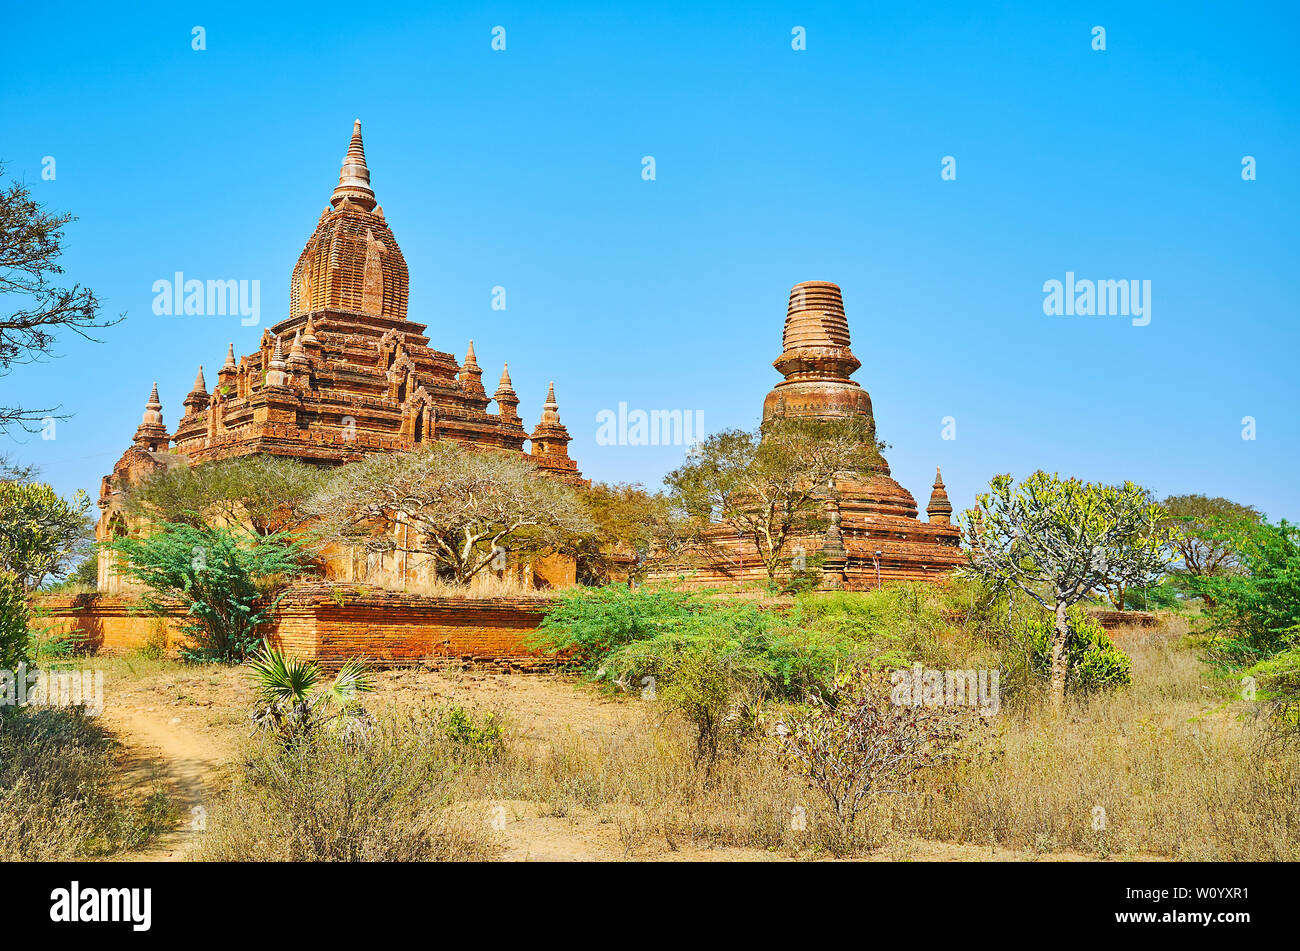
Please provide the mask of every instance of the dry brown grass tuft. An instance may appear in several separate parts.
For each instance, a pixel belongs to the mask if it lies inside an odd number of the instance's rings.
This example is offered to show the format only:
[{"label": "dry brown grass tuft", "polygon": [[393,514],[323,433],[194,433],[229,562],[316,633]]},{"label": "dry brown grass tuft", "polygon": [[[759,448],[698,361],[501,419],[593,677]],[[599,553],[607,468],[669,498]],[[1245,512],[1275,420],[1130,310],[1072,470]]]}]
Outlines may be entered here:
[{"label": "dry brown grass tuft", "polygon": [[428,597],[481,599],[504,598],[527,598],[546,601],[555,597],[552,590],[533,587],[511,575],[484,571],[474,578],[471,584],[463,586],[440,580],[408,582],[404,587],[390,587],[385,583],[385,588]]},{"label": "dry brown grass tuft", "polygon": [[0,710],[0,861],[58,861],[110,855],[140,847],[154,835],[175,823],[175,816],[158,782],[142,801],[125,793],[120,787],[117,747],[95,720],[84,715],[77,707]]},{"label": "dry brown grass tuft", "polygon": [[1075,850],[1100,855],[1145,853],[1176,859],[1217,860],[1294,860],[1300,857],[1300,757],[1293,748],[1263,752],[1257,727],[1223,685],[1214,681],[1185,641],[1186,625],[1177,620],[1156,630],[1118,631],[1115,638],[1133,657],[1132,687],[1075,701],[1060,715],[1044,705],[1020,705],[998,717],[994,762],[986,766],[972,761],[937,776],[904,819],[904,829],[922,837],[1041,851]]}]

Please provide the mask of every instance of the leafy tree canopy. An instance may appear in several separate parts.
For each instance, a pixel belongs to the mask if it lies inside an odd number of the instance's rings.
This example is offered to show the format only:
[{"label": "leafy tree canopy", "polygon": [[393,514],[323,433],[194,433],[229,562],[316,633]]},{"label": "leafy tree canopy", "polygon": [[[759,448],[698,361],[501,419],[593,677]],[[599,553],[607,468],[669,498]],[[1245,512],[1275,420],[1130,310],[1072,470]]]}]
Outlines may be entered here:
[{"label": "leafy tree canopy", "polygon": [[1238,570],[1240,563],[1230,542],[1231,532],[1224,532],[1238,523],[1257,524],[1262,520],[1262,514],[1254,507],[1233,502],[1224,498],[1193,494],[1167,497],[1162,504],[1176,528],[1172,539],[1183,568],[1192,575],[1210,575]]},{"label": "leafy tree canopy", "polygon": [[49,577],[59,574],[68,561],[85,545],[91,530],[87,514],[91,503],[85,492],[78,490],[70,501],[59,496],[48,484],[0,480],[0,570],[11,572],[25,592],[37,588]]},{"label": "leafy tree canopy", "polygon": [[771,421],[758,432],[728,430],[712,435],[692,450],[685,464],[664,478],[675,500],[696,522],[698,532],[705,532],[710,522],[728,523],[756,547],[772,586],[778,585],[785,551],[791,538],[821,529],[825,496],[837,475],[868,470],[880,462],[881,445],[863,420],[813,421],[780,419]]},{"label": "leafy tree canopy", "polygon": [[266,455],[229,458],[192,466],[177,466],[158,472],[127,489],[123,504],[128,514],[198,527],[220,523],[248,534],[266,536],[302,528],[308,520],[306,501],[325,484],[329,471],[297,460]]},{"label": "leafy tree canopy", "polygon": [[1010,475],[995,476],[988,491],[977,496],[975,507],[964,513],[960,521],[971,551],[967,571],[1001,589],[1018,588],[1055,614],[1055,627],[1051,647],[1051,687],[1053,702],[1063,703],[1068,667],[1067,647],[1069,638],[1067,609],[1095,589],[1152,582],[1172,556],[1168,546],[1169,530],[1163,509],[1154,503],[1148,491],[1131,482],[1114,486],[1083,482],[1037,471],[1016,487]]},{"label": "leafy tree canopy", "polygon": [[181,523],[163,523],[145,537],[120,537],[106,546],[118,554],[120,570],[149,589],[144,599],[146,608],[158,616],[169,615],[178,601],[187,608],[189,620],[184,629],[194,643],[182,653],[190,660],[240,661],[260,644],[259,626],[268,619],[278,600],[277,593],[287,581],[303,573],[307,555],[299,546],[284,536],[241,536],[225,528],[198,527]]}]

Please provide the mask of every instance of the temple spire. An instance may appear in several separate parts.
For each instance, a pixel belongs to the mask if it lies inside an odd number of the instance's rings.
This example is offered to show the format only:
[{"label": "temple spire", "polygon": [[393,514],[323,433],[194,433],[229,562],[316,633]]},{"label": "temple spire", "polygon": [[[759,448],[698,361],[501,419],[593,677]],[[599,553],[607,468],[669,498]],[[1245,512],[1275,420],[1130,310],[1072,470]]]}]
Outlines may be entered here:
[{"label": "temple spire", "polygon": [[183,401],[186,416],[191,416],[207,407],[209,403],[209,398],[201,364],[200,365],[191,391]]},{"label": "temple spire", "polygon": [[513,388],[508,371],[508,364],[505,364],[497,390],[493,397],[498,405],[498,413],[502,420],[516,423],[520,422],[517,410],[519,399]]},{"label": "temple spire", "polygon": [[170,440],[163,421],[157,383],[155,382],[142,417],[142,421],[135,434],[133,442],[135,447],[150,451],[156,451],[167,448]]},{"label": "temple spire", "polygon": [[465,394],[468,401],[479,410],[485,410],[490,401],[482,384],[482,369],[477,363],[472,339],[468,345],[465,359],[460,369],[458,378],[461,391]]},{"label": "temple spire", "polygon": [[942,480],[940,468],[936,466],[936,478],[932,489],[932,493],[927,508],[930,522],[936,524],[951,524],[951,516],[953,509]]},{"label": "temple spire", "polygon": [[287,366],[284,356],[280,338],[276,335],[273,352],[270,359],[265,381],[266,387],[285,387],[288,382],[288,377],[286,372]]},{"label": "temple spire", "polygon": [[331,205],[337,209],[345,199],[367,211],[371,211],[376,205],[375,195],[370,185],[370,173],[367,167],[362,139],[360,119],[356,119],[348,149],[343,161],[338,184],[331,198]]},{"label": "temple spire", "polygon": [[223,367],[218,371],[217,384],[217,391],[234,385],[238,374],[233,348],[233,343],[230,343]]},{"label": "temple spire", "polygon": [[567,446],[571,438],[566,428],[560,420],[553,382],[548,386],[548,392],[539,423],[530,436],[531,446],[530,455],[540,466],[565,470],[576,468],[568,458]]}]

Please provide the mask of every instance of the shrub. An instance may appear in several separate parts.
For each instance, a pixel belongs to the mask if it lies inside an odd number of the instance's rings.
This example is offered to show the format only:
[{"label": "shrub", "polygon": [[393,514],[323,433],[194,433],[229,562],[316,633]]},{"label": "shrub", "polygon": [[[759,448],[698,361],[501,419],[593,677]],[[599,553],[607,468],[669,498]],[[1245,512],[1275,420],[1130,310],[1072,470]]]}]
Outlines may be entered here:
[{"label": "shrub", "polygon": [[441,714],[428,712],[419,715],[381,720],[363,742],[353,742],[335,731],[316,732],[291,748],[275,742],[257,742],[249,752],[249,769],[214,808],[197,854],[200,859],[222,861],[432,861],[493,859],[498,849],[487,822],[449,808],[458,767],[445,739]]},{"label": "shrub", "polygon": [[823,693],[808,695],[806,703],[787,712],[778,731],[778,744],[785,760],[806,778],[810,786],[826,795],[841,830],[837,851],[846,852],[856,845],[858,816],[870,798],[881,793],[899,793],[918,772],[950,757],[959,741],[976,722],[976,715],[968,709],[892,703],[888,682],[882,673],[859,671],[841,678]]},{"label": "shrub", "polygon": [[151,593],[144,598],[146,609],[158,616],[167,616],[178,600],[188,608],[189,619],[183,629],[194,643],[180,650],[186,660],[239,662],[260,643],[258,628],[274,609],[280,587],[302,572],[306,552],[285,536],[239,536],[226,529],[201,527],[179,523],[164,523],[152,534],[142,538],[122,537],[108,546],[120,554],[122,572],[145,585]]},{"label": "shrub", "polygon": [[[1114,688],[1131,683],[1131,658],[1116,645],[1098,622],[1086,614],[1082,607],[1075,605],[1068,610],[1067,666],[1066,685],[1068,690],[1081,692]],[[1045,680],[1051,677],[1051,648],[1055,622],[1050,616],[1037,616],[1026,623],[1027,641],[1031,645],[1034,670]]]},{"label": "shrub", "polygon": [[19,664],[29,661],[29,612],[25,596],[17,579],[10,573],[0,571],[0,670],[16,671]]},{"label": "shrub", "polygon": [[1300,647],[1280,652],[1254,665],[1246,671],[1245,675],[1254,679],[1257,690],[1256,699],[1262,703],[1272,722],[1273,729],[1278,738],[1300,739]]},{"label": "shrub", "polygon": [[703,600],[694,595],[655,588],[632,588],[625,584],[613,584],[590,590],[572,589],[562,595],[548,612],[530,641],[532,647],[554,653],[562,653],[577,667],[593,672],[610,652],[633,642],[650,638],[676,628],[704,609]]},{"label": "shrub", "polygon": [[451,706],[442,713],[441,727],[443,734],[462,758],[478,762],[484,762],[497,759],[505,748],[505,731],[501,720],[496,714],[490,713],[479,719],[471,712],[460,706]]},{"label": "shrub", "polygon": [[679,654],[672,665],[662,672],[667,682],[659,695],[667,709],[681,715],[691,726],[695,735],[695,763],[711,768],[725,739],[739,739],[746,723],[752,723],[752,719],[745,716],[746,709],[762,688],[754,666],[745,663],[746,658],[738,652],[726,652],[717,644],[705,644],[694,650]]},{"label": "shrub", "polygon": [[1194,577],[1191,582],[1208,603],[1204,629],[1215,637],[1210,652],[1212,660],[1224,667],[1233,668],[1252,664],[1300,644],[1300,527],[1284,521],[1278,524],[1241,522],[1219,530],[1221,536],[1230,544],[1241,567],[1240,572]]},{"label": "shrub", "polygon": [[931,585],[923,583],[892,584],[870,592],[806,593],[797,599],[796,624],[837,645],[860,665],[866,663],[882,669],[906,666],[917,660],[927,663],[934,660],[937,635],[944,626],[940,593]]},{"label": "shrub", "polygon": [[258,707],[253,716],[253,723],[260,729],[278,737],[285,745],[292,745],[311,736],[326,724],[340,727],[345,735],[363,735],[368,728],[369,718],[356,699],[357,694],[373,690],[373,679],[363,663],[355,659],[345,662],[330,684],[322,684],[323,671],[316,662],[287,657],[264,642],[262,649],[251,657],[249,665],[258,692]]},{"label": "shrub", "polygon": [[613,585],[597,590],[566,595],[549,612],[531,643],[544,650],[568,655],[574,665],[606,683],[628,689],[650,676],[665,687],[687,655],[708,650],[738,678],[769,695],[795,697],[832,677],[846,654],[840,645],[817,631],[804,629],[789,615],[760,608],[752,603],[663,590],[630,589],[625,585]]}]

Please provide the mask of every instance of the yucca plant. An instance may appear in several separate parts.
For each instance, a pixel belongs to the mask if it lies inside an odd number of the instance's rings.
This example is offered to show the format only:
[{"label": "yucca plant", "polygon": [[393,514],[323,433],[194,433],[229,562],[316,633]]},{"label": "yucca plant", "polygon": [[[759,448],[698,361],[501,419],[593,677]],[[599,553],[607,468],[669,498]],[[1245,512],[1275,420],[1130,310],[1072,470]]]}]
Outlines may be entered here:
[{"label": "yucca plant", "polygon": [[253,715],[254,728],[275,734],[290,746],[328,724],[341,729],[348,735],[361,737],[369,733],[370,717],[356,696],[374,689],[373,677],[363,660],[353,658],[344,663],[330,683],[322,684],[323,671],[317,662],[287,657],[264,640],[261,649],[251,656],[249,663],[257,688],[258,704]]}]

